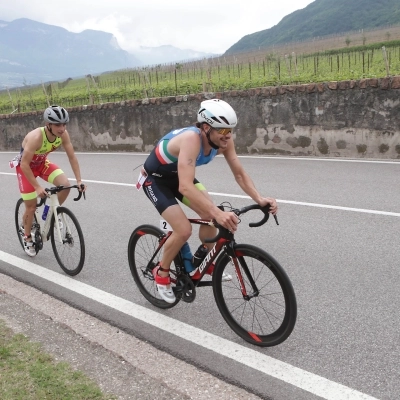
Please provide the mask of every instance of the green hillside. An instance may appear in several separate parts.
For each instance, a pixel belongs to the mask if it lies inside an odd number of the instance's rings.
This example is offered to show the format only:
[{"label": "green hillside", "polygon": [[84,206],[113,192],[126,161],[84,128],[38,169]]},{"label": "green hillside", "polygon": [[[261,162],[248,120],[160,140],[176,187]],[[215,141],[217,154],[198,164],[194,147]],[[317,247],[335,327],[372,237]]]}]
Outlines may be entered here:
[{"label": "green hillside", "polygon": [[227,50],[225,55],[231,54],[237,52],[247,51],[269,46],[282,44],[295,41],[307,40],[317,37],[364,29],[368,29],[386,26],[392,24],[400,24],[400,0],[316,0],[305,8],[294,12],[283,18],[278,24],[271,28],[245,36]]}]

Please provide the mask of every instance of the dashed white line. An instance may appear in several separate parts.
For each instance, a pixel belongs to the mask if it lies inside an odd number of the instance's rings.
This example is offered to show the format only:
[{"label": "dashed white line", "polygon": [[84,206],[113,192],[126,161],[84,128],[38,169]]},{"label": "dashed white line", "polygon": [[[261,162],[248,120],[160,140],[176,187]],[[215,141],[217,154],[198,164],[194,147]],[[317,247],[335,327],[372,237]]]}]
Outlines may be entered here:
[{"label": "dashed white line", "polygon": [[[388,216],[395,217],[400,217],[400,213],[377,210],[356,208],[314,203],[276,199],[278,203],[297,205],[311,207],[331,209],[337,210],[371,214]],[[137,185],[128,183],[114,182],[105,181],[89,180],[85,179],[85,183],[91,183],[109,185],[123,186],[130,187],[134,187]],[[209,192],[210,195],[237,198],[250,199],[250,197],[246,195],[240,195],[225,193],[213,192]],[[15,176],[15,173],[8,173],[0,172],[0,175],[11,175]],[[69,178],[71,180],[75,179]]]}]

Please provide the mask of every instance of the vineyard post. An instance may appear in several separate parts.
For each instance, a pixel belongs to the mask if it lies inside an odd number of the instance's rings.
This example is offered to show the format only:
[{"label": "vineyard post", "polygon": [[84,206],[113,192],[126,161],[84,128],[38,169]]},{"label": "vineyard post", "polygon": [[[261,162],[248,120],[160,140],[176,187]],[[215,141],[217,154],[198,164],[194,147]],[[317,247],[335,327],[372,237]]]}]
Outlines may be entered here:
[{"label": "vineyard post", "polygon": [[289,74],[290,80],[292,82],[291,68],[290,67],[288,56],[289,55],[285,54],[285,61],[287,69]]},{"label": "vineyard post", "polygon": [[[47,92],[45,87],[42,81],[42,86],[43,92],[46,98],[47,105],[49,108],[50,104]],[[51,88],[51,85],[50,86]]]},{"label": "vineyard post", "polygon": [[317,72],[316,59],[314,55],[314,76],[318,75],[317,74]]},{"label": "vineyard post", "polygon": [[16,109],[15,107],[10,93],[8,88],[7,86],[7,90],[8,96],[9,96],[13,111],[12,112],[13,114],[16,110]]},{"label": "vineyard post", "polygon": [[292,57],[294,61],[295,69],[295,75],[298,76],[297,61],[297,57],[295,53],[296,52],[292,52]]},{"label": "vineyard post", "polygon": [[389,65],[387,57],[387,54],[385,46],[382,47],[383,56],[385,63],[387,75],[389,78],[390,73],[389,69]]},{"label": "vineyard post", "polygon": [[363,50],[362,55],[362,60],[363,70],[363,74],[365,74],[365,54]]},{"label": "vineyard post", "polygon": [[92,75],[90,75],[94,86],[95,86],[98,96],[98,97],[100,101],[100,103],[103,103],[101,96],[99,92],[97,83],[95,79]]},{"label": "vineyard post", "polygon": [[17,106],[18,112],[21,112],[21,107],[20,103],[22,100],[22,102],[24,101],[21,90],[18,87],[17,92]]},{"label": "vineyard post", "polygon": [[93,97],[90,92],[90,84],[88,78],[88,76],[85,76],[86,81],[87,85],[88,96],[89,100],[89,105],[93,105]]},{"label": "vineyard post", "polygon": [[278,81],[282,80],[281,79],[281,68],[280,61],[280,57],[278,56],[277,66],[278,70]]},{"label": "vineyard post", "polygon": [[177,86],[177,70],[175,67],[175,94],[176,96],[178,91]]}]

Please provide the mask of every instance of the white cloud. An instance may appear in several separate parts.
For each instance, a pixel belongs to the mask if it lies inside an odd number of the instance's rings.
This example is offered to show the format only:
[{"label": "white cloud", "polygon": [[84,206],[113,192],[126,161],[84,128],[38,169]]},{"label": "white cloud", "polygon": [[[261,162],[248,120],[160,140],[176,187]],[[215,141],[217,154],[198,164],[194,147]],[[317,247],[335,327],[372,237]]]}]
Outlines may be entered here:
[{"label": "white cloud", "polygon": [[14,0],[0,6],[0,20],[9,21],[20,18],[27,18],[52,25],[60,26],[70,31],[80,32],[86,29],[100,30],[114,34],[120,47],[129,51],[133,51],[141,46],[152,47],[164,45],[172,45],[179,48],[204,52],[223,53],[244,36],[274,26],[286,15],[310,4],[311,0],[281,0],[275,3],[252,0],[239,1],[217,0],[204,0],[200,2],[190,2],[186,0],[148,0],[140,2],[136,1],[115,0],[108,2],[85,0],[70,0],[64,3],[50,3],[39,0]]}]

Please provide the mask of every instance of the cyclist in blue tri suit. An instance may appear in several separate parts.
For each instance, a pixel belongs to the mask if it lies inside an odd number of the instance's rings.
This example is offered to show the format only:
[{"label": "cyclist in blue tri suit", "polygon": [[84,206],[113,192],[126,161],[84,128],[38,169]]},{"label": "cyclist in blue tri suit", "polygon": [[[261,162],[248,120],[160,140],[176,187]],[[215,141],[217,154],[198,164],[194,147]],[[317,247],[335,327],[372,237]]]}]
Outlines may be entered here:
[{"label": "cyclist in blue tri suit", "polygon": [[[255,187],[253,182],[242,166],[236,153],[232,137],[232,130],[237,124],[237,115],[231,106],[223,100],[213,99],[202,102],[197,115],[197,123],[193,126],[174,130],[165,135],[158,143],[145,161],[138,183],[138,189],[142,184],[145,193],[160,214],[172,227],[173,233],[164,246],[164,251],[161,262],[153,271],[154,278],[160,295],[166,302],[171,303],[175,302],[175,296],[171,287],[169,274],[170,264],[191,235],[192,227],[177,200],[188,206],[203,219],[214,219],[219,224],[233,232],[237,231],[238,217],[232,212],[224,212],[215,205],[205,188],[195,177],[195,170],[197,166],[206,164],[213,160],[216,155],[223,154],[237,182],[244,192],[248,195],[257,203],[262,206],[270,205],[272,214],[277,214],[277,204],[274,198],[261,196]],[[204,225],[200,225],[199,236],[201,241],[216,235],[216,228]],[[196,270],[191,274],[194,279],[201,274]],[[206,244],[211,250],[212,245]]]}]

